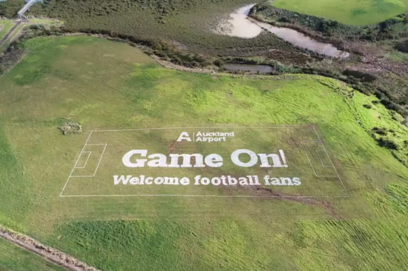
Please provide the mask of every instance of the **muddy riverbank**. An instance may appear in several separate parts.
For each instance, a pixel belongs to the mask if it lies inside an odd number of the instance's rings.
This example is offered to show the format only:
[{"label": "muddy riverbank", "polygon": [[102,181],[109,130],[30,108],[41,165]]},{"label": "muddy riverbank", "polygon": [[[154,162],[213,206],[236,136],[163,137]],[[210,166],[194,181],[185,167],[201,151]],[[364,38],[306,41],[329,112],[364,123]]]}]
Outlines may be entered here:
[{"label": "muddy riverbank", "polygon": [[257,19],[248,17],[255,4],[251,4],[240,8],[230,14],[229,19],[220,22],[215,32],[219,34],[244,38],[254,38],[261,34],[264,30],[295,46],[304,49],[326,56],[334,58],[344,59],[350,57],[349,53],[338,49],[332,44],[320,42],[296,30],[290,28],[274,26],[270,24],[256,20]]}]

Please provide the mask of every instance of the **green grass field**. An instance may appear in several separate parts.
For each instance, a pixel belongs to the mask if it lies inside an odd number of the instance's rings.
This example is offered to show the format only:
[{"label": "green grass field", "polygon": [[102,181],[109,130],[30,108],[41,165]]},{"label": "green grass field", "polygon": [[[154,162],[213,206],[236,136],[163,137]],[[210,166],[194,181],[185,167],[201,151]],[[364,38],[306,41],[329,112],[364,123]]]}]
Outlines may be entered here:
[{"label": "green grass field", "polygon": [[[20,33],[22,29],[26,27],[31,24],[44,25],[44,24],[51,25],[59,25],[59,21],[54,21],[47,19],[30,19],[30,22],[21,24],[13,31],[6,42],[0,47],[0,52],[1,52],[5,51],[12,41],[16,39]],[[6,35],[15,24],[15,20],[0,20],[0,40]]]},{"label": "green grass field", "polygon": [[30,252],[28,252],[0,238],[0,269],[5,271],[9,270],[18,271],[39,271],[37,270],[46,271],[57,270],[59,271],[66,270],[44,260],[38,256]]},{"label": "green grass field", "polygon": [[[0,223],[34,237],[103,270],[374,270],[403,270],[408,268],[407,225],[407,168],[394,157],[406,158],[407,127],[402,126],[375,98],[358,93],[349,99],[350,88],[337,81],[317,76],[275,77],[269,81],[204,74],[196,74],[164,69],[138,50],[125,44],[87,37],[29,39],[24,44],[28,52],[24,60],[0,78]],[[333,155],[350,194],[349,198],[328,198],[309,201],[241,198],[115,197],[105,198],[61,198],[60,193],[89,134],[92,129],[168,127],[219,125],[224,124],[247,125],[315,124],[319,127],[324,143]],[[370,134],[373,127],[387,128],[399,147],[393,154],[387,149],[380,147]],[[83,134],[65,136],[56,128],[67,119],[83,123]]]},{"label": "green grass field", "polygon": [[394,53],[389,53],[385,55],[385,57],[393,61],[397,62],[401,62],[408,61],[408,54],[406,53],[400,52],[396,52]]},{"label": "green grass field", "polygon": [[7,34],[14,25],[15,22],[12,20],[0,20],[0,40]]},{"label": "green grass field", "polygon": [[280,8],[333,20],[346,24],[353,25],[362,25],[375,24],[403,13],[408,10],[408,0],[364,0],[360,1],[346,0],[341,1],[325,0],[307,0],[303,1],[291,0],[277,0],[273,1],[273,5]]}]

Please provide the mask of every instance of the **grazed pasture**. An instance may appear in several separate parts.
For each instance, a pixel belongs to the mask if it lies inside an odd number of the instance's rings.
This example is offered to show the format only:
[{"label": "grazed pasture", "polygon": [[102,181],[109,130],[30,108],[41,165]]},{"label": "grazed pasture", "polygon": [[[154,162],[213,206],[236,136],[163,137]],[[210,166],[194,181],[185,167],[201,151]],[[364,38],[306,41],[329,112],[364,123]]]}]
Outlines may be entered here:
[{"label": "grazed pasture", "polygon": [[366,25],[378,23],[394,17],[407,11],[408,9],[408,0],[403,0],[390,1],[384,0],[372,0],[356,1],[346,0],[342,1],[324,0],[308,0],[304,1],[290,0],[269,0],[275,7],[289,10],[333,20],[350,25]]},{"label": "grazed pasture", "polygon": [[[28,234],[103,270],[215,270],[327,270],[336,266],[337,270],[363,269],[400,270],[407,268],[406,219],[407,170],[387,149],[379,146],[370,133],[375,126],[393,130],[398,144],[404,144],[407,130],[374,98],[357,92],[350,98],[351,89],[337,81],[317,76],[301,76],[291,80],[280,77],[264,80],[205,74],[194,74],[161,68],[149,57],[127,45],[89,37],[28,39],[24,44],[28,53],[24,60],[0,78],[0,186],[0,223]],[[91,128],[127,128],[223,124],[264,125],[317,123],[344,176],[351,198],[304,201],[271,199],[213,199],[209,200],[169,198],[60,198],[59,194]],[[84,131],[81,135],[63,136],[57,127],[68,119],[82,123]],[[396,155],[404,155],[403,150]]]}]

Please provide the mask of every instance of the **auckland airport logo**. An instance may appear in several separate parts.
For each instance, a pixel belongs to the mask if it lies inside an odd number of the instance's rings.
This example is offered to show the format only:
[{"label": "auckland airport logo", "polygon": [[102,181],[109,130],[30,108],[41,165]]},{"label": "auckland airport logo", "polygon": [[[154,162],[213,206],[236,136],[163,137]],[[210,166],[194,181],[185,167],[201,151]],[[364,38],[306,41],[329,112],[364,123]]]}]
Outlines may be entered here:
[{"label": "auckland airport logo", "polygon": [[196,133],[194,131],[190,136],[190,133],[186,132],[182,132],[179,137],[178,136],[177,142],[185,141],[192,142],[209,142],[207,143],[216,142],[226,142],[229,137],[234,137],[236,133],[232,132],[202,132],[200,131]]}]

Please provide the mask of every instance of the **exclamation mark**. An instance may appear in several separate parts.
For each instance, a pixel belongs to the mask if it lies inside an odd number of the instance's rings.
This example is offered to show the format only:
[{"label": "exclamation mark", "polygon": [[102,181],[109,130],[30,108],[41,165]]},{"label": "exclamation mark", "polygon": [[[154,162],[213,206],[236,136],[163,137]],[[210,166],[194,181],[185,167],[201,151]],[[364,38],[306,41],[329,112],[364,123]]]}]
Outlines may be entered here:
[{"label": "exclamation mark", "polygon": [[284,154],[283,150],[279,150],[279,153],[281,157],[281,159],[283,162],[282,168],[283,167],[288,167],[286,160],[285,154]]}]

